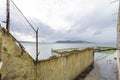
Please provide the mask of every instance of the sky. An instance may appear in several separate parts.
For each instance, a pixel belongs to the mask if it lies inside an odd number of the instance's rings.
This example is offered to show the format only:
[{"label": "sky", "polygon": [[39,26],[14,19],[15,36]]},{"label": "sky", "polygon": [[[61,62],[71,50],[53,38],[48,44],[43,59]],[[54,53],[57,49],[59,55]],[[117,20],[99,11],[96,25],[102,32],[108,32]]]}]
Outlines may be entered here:
[{"label": "sky", "polygon": [[[118,6],[118,2],[111,4],[112,1],[115,1],[113,0],[13,0],[14,2],[23,13],[28,19],[34,27],[35,29],[39,28],[39,41],[42,42],[53,42],[59,40],[84,40],[94,42],[115,42],[116,40],[116,32],[117,20]],[[27,23],[20,13],[17,10],[11,2],[11,17],[10,21],[11,25],[11,33],[15,36],[16,36],[18,40],[27,41],[35,41],[35,33]],[[2,22],[5,21],[6,15],[6,5],[5,0],[0,0],[0,22],[2,26],[5,26],[5,23]]]}]

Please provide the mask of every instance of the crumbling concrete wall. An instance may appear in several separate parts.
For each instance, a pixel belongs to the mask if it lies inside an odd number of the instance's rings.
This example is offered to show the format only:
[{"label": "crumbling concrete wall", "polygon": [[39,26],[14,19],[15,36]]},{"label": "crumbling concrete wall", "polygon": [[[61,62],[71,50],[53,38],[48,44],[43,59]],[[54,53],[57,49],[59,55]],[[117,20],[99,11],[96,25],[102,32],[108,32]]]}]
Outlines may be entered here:
[{"label": "crumbling concrete wall", "polygon": [[94,59],[93,53],[93,49],[91,48],[89,48],[81,50],[76,50],[70,51],[67,53],[71,53],[69,55],[53,58],[46,60],[40,61],[36,64],[35,65],[35,61],[31,58],[27,52],[23,51],[23,49],[17,44],[15,40],[12,36],[12,35],[4,33],[7,32],[2,28],[0,26],[0,53],[1,59],[3,63],[3,65],[0,71],[0,72],[2,75],[2,80],[72,80],[76,77],[89,66],[93,63]]},{"label": "crumbling concrete wall", "polygon": [[0,53],[3,64],[3,65],[0,71],[2,75],[2,80],[37,80],[35,79],[36,77],[35,70],[36,70],[33,59],[29,56],[27,52],[23,51],[20,46],[18,46],[14,39],[10,34],[6,34],[4,29],[2,28],[0,28],[0,48],[1,46],[0,51],[1,49],[2,53]]},{"label": "crumbling concrete wall", "polygon": [[37,80],[73,80],[75,78],[89,66],[94,62],[94,55],[93,55],[94,53],[92,48],[87,48],[87,49],[71,51],[70,52],[69,51],[70,55],[60,57],[52,59],[44,60],[45,61],[40,61],[37,65]]},{"label": "crumbling concrete wall", "polygon": [[2,50],[2,33],[0,28],[0,60],[1,62],[1,58]]}]

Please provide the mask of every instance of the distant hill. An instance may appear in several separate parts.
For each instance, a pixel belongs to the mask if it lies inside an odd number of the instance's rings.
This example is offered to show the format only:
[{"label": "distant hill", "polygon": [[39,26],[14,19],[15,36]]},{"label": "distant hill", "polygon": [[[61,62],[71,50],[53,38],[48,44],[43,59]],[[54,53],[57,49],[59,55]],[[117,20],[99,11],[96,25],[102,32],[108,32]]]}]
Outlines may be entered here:
[{"label": "distant hill", "polygon": [[69,40],[65,40],[67,41],[57,41],[54,43],[93,43],[91,42],[80,40],[75,41]]},{"label": "distant hill", "polygon": [[[71,41],[73,40],[64,40],[66,41],[59,40],[61,41],[51,42],[54,43],[94,43],[92,42],[81,40]],[[20,41],[18,42],[25,43],[35,43],[37,42],[27,41]],[[39,43],[40,43],[40,42],[39,41]]]}]

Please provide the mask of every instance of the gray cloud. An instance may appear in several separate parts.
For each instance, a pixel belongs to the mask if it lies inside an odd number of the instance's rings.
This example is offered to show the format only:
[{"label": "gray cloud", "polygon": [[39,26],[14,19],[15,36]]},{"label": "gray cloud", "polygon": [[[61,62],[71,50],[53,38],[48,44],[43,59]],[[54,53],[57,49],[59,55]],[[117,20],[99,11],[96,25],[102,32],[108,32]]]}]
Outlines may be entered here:
[{"label": "gray cloud", "polygon": [[[50,26],[45,23],[41,22],[39,19],[31,17],[28,18],[31,23],[32,23],[35,28],[39,27],[39,35],[40,41],[44,40],[50,42],[58,40],[84,40],[98,42],[115,42],[116,36],[116,21],[113,21],[117,19],[117,15],[111,15],[115,12],[118,12],[116,11],[112,11],[115,9],[111,9],[111,10],[107,7],[104,9],[98,8],[96,5],[96,9],[95,7],[94,11],[87,13],[88,14],[83,16],[79,15],[74,17],[73,15],[69,15],[64,18],[69,21],[74,21],[74,24],[68,27],[72,28],[71,29],[64,31],[55,30]],[[11,13],[11,28],[12,32],[17,33],[15,34],[20,33],[25,35],[23,36],[33,36],[33,38],[35,37],[35,33],[22,16],[16,9],[16,8],[12,6]],[[0,11],[1,15],[0,14],[0,19],[1,21],[5,20],[5,16],[2,15],[5,15],[5,12]],[[117,10],[116,8],[115,10]]]}]

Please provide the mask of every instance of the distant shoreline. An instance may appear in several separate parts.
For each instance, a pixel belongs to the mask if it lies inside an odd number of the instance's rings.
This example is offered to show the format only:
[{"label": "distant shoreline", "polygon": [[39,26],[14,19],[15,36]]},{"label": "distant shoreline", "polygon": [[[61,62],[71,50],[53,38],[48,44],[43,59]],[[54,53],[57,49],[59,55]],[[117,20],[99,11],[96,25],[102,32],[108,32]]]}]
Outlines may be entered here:
[{"label": "distant shoreline", "polygon": [[71,40],[67,40],[63,41],[57,41],[53,43],[94,43],[92,42],[80,40],[73,41]]}]

